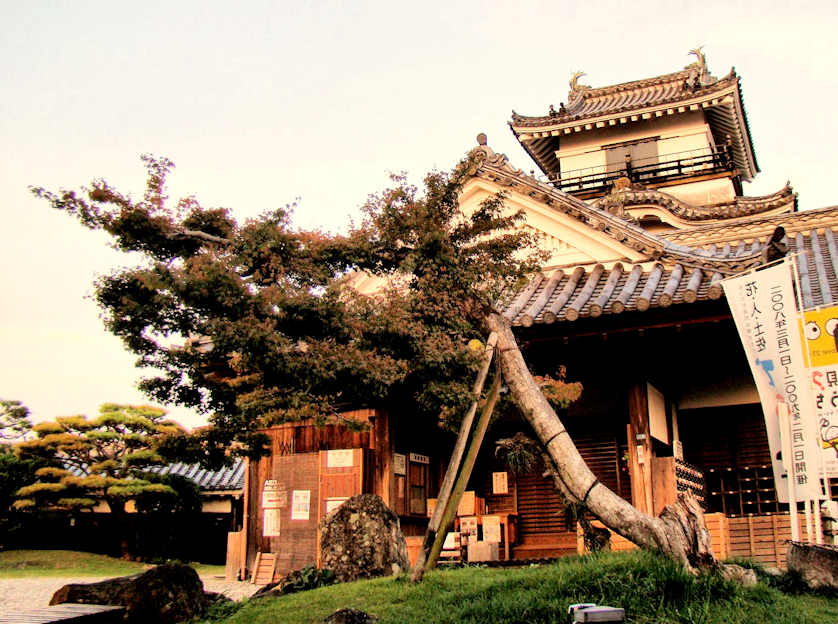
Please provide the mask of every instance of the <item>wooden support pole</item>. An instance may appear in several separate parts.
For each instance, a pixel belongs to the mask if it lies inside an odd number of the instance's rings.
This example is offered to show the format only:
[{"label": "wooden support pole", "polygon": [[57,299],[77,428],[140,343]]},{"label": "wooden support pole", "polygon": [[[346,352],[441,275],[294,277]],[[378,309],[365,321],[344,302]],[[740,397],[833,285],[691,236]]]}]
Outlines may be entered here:
[{"label": "wooden support pole", "polygon": [[463,465],[445,509],[440,525],[425,565],[426,571],[434,568],[438,560],[445,538],[452,524],[461,499],[470,478],[492,414],[499,398],[501,383],[501,375],[499,367],[472,437]]},{"label": "wooden support pole", "polygon": [[800,541],[798,512],[797,507],[797,500],[794,481],[794,476],[792,457],[791,433],[789,419],[789,410],[788,405],[784,402],[778,402],[777,407],[781,444],[783,462],[786,468],[787,474],[787,482],[789,506],[791,539],[794,541]]},{"label": "wooden support pole", "polygon": [[431,548],[435,541],[445,509],[447,505],[458,474],[482,390],[486,380],[493,356],[498,337],[494,331],[488,337],[478,374],[472,389],[473,399],[468,411],[464,417],[460,427],[457,440],[442,483],[435,508],[427,528],[424,539],[411,575],[411,582],[419,582],[423,575]]}]

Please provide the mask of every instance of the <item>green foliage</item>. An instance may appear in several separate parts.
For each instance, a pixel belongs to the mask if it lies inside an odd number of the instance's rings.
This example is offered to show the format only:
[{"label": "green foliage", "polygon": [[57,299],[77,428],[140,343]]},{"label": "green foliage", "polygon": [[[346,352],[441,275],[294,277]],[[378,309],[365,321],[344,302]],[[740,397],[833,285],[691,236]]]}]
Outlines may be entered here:
[{"label": "green foliage", "polygon": [[195,482],[183,476],[170,474],[160,475],[150,473],[145,476],[152,483],[135,498],[137,511],[144,513],[160,513],[197,514],[201,512],[202,505],[200,489]]},{"label": "green foliage", "polygon": [[165,483],[150,480],[144,469],[166,463],[155,450],[167,436],[185,433],[178,425],[165,419],[165,410],[153,407],[103,404],[98,418],[90,420],[83,416],[61,417],[52,422],[40,423],[33,428],[36,438],[19,443],[15,448],[20,458],[32,458],[48,464],[35,472],[36,481],[18,489],[18,508],[32,507],[73,509],[90,508],[99,500],[104,500],[113,512],[122,512],[127,499],[142,495],[147,500],[155,497],[168,498],[176,496],[176,491]]},{"label": "green foliage", "polygon": [[334,572],[328,569],[319,569],[310,565],[298,570],[294,570],[282,577],[280,581],[264,588],[269,589],[270,593],[253,597],[260,599],[266,598],[272,596],[284,595],[311,590],[321,587],[331,585],[337,582]]},{"label": "green foliage", "polygon": [[29,420],[29,409],[19,401],[0,399],[0,441],[11,440],[23,437],[31,428],[31,423]]},{"label": "green foliage", "polygon": [[510,438],[497,439],[495,450],[495,456],[516,474],[525,474],[534,470],[541,460],[540,456],[541,450],[541,445],[524,434],[519,432]]},{"label": "green foliage", "polygon": [[[221,460],[224,450],[258,453],[264,440],[253,432],[266,425],[312,418],[319,423],[329,422],[346,406],[376,405],[404,417],[426,417],[454,428],[471,399],[470,386],[477,357],[466,345],[483,334],[482,321],[539,262],[534,236],[515,226],[523,216],[506,211],[501,195],[487,200],[470,215],[460,212],[459,195],[479,156],[470,157],[449,173],[429,173],[421,192],[396,175],[393,188],[369,197],[362,222],[344,236],[293,228],[290,207],[275,210],[240,225],[226,210],[205,209],[192,197],[168,205],[165,184],[173,165],[168,159],[143,156],[148,178],[143,198],[136,201],[99,179],[79,191],[31,191],[88,228],[109,232],[118,248],[137,253],[146,259],[142,266],[114,271],[97,282],[95,295],[108,327],[138,358],[137,365],[155,371],[140,387],[157,401],[191,406],[212,413],[213,428],[201,436],[194,451],[205,459]],[[391,283],[370,295],[357,294],[352,285],[365,273]]]},{"label": "green foliage", "polygon": [[583,388],[581,382],[568,382],[563,379],[554,379],[548,375],[542,376],[533,376],[535,380],[545,397],[555,409],[565,409],[580,398]]},{"label": "green foliage", "polygon": [[6,538],[16,531],[23,521],[19,514],[13,512],[12,508],[18,489],[34,481],[37,473],[42,464],[41,460],[22,459],[17,456],[7,447],[0,445],[0,551],[3,546]]},{"label": "green foliage", "polygon": [[218,622],[223,621],[237,613],[243,606],[243,602],[220,600],[215,600],[209,604],[201,621],[214,622]]}]

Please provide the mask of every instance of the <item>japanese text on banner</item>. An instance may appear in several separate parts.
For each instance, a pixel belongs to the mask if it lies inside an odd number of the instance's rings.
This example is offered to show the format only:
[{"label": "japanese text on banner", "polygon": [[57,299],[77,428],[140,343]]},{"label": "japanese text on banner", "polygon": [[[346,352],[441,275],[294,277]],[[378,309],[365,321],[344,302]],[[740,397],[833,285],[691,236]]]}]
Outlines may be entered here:
[{"label": "japanese text on banner", "polygon": [[[788,466],[793,466],[797,496],[800,500],[821,499],[818,449],[815,435],[815,417],[810,405],[810,386],[803,356],[789,262],[787,260],[774,266],[723,281],[723,286],[758,389],[766,423],[778,500],[787,502],[788,492],[785,486]],[[790,412],[792,458],[782,458],[777,413],[778,401],[786,402]]]}]

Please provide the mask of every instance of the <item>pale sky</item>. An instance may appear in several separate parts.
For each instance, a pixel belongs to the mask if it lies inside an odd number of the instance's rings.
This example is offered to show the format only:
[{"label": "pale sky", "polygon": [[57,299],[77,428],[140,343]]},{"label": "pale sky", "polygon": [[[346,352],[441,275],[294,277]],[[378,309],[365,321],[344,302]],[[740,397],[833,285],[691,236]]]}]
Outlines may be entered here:
[{"label": "pale sky", "polygon": [[[490,146],[527,171],[535,167],[506,126],[512,111],[535,116],[567,99],[568,81],[575,70],[586,71],[583,83],[600,86],[677,71],[695,59],[686,52],[702,44],[711,72],[720,78],[734,65],[742,79],[745,103],[761,174],[744,189],[749,196],[772,193],[791,180],[804,210],[838,204],[837,171],[838,48],[834,45],[838,11],[836,2],[471,2],[168,2],[0,0],[0,194],[3,218],[0,251],[0,398],[22,400],[39,420],[75,413],[95,414],[101,402],[148,402],[134,387],[140,375],[117,339],[106,333],[90,296],[94,277],[131,260],[108,248],[105,236],[90,232],[29,194],[28,185],[72,189],[100,176],[136,197],[142,194],[144,175],[139,155],[146,152],[168,157],[178,165],[171,179],[170,197],[195,194],[205,207],[229,206],[240,220],[300,199],[295,221],[301,226],[340,230],[369,194],[385,187],[388,171],[406,171],[416,180],[432,168],[449,169],[474,146],[477,133],[486,132]],[[202,422],[200,415],[174,408],[171,415],[190,427]]]}]

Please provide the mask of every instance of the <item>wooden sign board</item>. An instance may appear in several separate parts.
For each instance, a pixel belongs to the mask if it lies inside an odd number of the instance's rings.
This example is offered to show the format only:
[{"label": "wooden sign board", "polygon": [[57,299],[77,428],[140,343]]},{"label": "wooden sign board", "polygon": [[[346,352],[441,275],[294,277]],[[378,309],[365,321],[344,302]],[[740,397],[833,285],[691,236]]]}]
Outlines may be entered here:
[{"label": "wooden sign board", "polygon": [[461,535],[465,536],[466,542],[468,544],[476,541],[478,536],[478,518],[475,516],[460,517],[460,529]]},{"label": "wooden sign board", "polygon": [[330,513],[342,505],[349,497],[332,497],[326,499],[325,507],[326,509],[326,514]]},{"label": "wooden sign board", "polygon": [[493,490],[493,494],[508,494],[508,477],[507,472],[493,472],[492,475]]},{"label": "wooden sign board", "polygon": [[500,517],[496,515],[488,515],[482,517],[483,535],[483,542],[496,543],[501,542],[501,528]]},{"label": "wooden sign board", "polygon": [[395,475],[406,475],[406,457],[404,454],[394,453],[393,456],[393,471]]},{"label": "wooden sign board", "polygon": [[344,468],[353,466],[353,449],[344,449],[342,450],[331,450],[327,451],[327,468]]},{"label": "wooden sign board", "polygon": [[269,509],[263,509],[263,537],[278,537],[280,534],[280,527],[282,511],[281,509]]},{"label": "wooden sign board", "polygon": [[269,479],[265,480],[262,492],[262,507],[264,510],[271,509],[282,509],[286,507],[288,499],[287,495],[287,491],[284,484],[277,482],[279,480]]},{"label": "wooden sign board", "polygon": [[665,396],[653,386],[647,383],[648,411],[650,433],[652,437],[666,444],[670,443],[668,427],[667,426],[667,414]]}]

